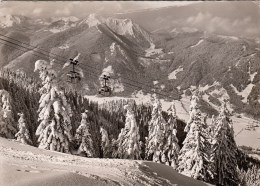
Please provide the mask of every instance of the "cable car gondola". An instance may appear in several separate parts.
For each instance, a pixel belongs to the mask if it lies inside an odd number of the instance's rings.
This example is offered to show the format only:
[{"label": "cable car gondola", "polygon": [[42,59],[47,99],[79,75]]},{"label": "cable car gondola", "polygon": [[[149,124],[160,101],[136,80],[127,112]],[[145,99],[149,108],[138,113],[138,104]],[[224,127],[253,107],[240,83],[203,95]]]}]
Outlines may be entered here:
[{"label": "cable car gondola", "polygon": [[78,83],[81,79],[81,77],[79,73],[75,71],[75,65],[78,65],[79,62],[77,60],[71,59],[69,60],[71,60],[70,64],[71,64],[73,68],[72,71],[71,70],[68,74],[67,72],[67,81],[74,84]]},{"label": "cable car gondola", "polygon": [[110,88],[107,84],[107,81],[109,81],[110,77],[111,76],[105,75],[104,74],[102,79],[104,80],[104,85],[100,88],[98,92],[100,94],[98,95],[105,96],[109,96],[113,93],[112,92],[111,86]]}]

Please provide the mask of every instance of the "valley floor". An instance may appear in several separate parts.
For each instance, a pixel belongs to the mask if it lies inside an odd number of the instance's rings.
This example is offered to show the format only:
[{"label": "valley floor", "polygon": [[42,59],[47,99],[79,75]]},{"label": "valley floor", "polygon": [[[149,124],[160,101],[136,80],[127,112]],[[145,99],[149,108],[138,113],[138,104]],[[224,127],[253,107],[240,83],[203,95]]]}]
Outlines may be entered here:
[{"label": "valley floor", "polygon": [[187,177],[178,173],[168,166],[151,162],[143,161],[112,159],[87,158],[45,150],[22,144],[15,141],[2,138],[0,138],[0,160],[1,164],[0,175],[0,186],[49,186],[53,185],[58,186],[69,186],[93,185],[97,186],[106,185],[162,185],[177,185],[188,186],[190,185],[203,186],[207,184]]}]

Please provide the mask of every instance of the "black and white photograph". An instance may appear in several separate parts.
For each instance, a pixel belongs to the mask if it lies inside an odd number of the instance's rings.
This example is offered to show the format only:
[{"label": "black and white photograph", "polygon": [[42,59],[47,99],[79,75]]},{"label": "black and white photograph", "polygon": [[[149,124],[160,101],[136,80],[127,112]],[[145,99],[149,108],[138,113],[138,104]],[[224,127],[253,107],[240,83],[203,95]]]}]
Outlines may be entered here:
[{"label": "black and white photograph", "polygon": [[4,1],[0,1],[0,186],[260,186],[260,1]]}]

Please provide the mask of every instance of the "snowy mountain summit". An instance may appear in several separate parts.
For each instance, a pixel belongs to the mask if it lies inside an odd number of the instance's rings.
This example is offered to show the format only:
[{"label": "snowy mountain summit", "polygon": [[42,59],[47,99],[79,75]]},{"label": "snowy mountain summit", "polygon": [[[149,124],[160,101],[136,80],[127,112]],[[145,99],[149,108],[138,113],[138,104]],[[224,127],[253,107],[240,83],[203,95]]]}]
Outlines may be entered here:
[{"label": "snowy mountain summit", "polygon": [[7,27],[11,27],[16,24],[20,24],[22,20],[21,19],[19,16],[9,15],[2,15],[4,16],[0,16],[0,27],[6,28]]},{"label": "snowy mountain summit", "polygon": [[101,24],[105,24],[106,25],[114,32],[120,35],[136,37],[139,34],[145,35],[146,39],[149,41],[151,40],[149,34],[143,30],[140,26],[136,24],[130,19],[120,19],[112,17],[105,18],[99,15],[95,14],[90,14],[87,18],[82,20],[79,24],[88,24],[89,27],[93,27],[98,26]]},{"label": "snowy mountain summit", "polygon": [[82,20],[80,23],[80,24],[87,23],[89,27],[97,26],[97,25],[101,24],[102,20],[101,22],[99,17],[98,19],[96,14],[90,14],[87,18],[87,19]]},{"label": "snowy mountain summit", "polygon": [[133,20],[127,19],[121,19],[109,18],[106,20],[106,24],[114,31],[120,35],[124,35],[128,34],[132,36],[134,35],[134,27],[138,26],[136,25],[131,21]]}]

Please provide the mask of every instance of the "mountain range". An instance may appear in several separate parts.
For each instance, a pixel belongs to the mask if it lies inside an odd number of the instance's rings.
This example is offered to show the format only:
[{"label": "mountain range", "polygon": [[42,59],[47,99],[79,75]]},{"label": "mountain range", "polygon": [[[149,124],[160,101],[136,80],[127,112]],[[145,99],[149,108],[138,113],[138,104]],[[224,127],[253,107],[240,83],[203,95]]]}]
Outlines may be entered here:
[{"label": "mountain range", "polygon": [[[111,77],[110,85],[113,89],[113,95],[124,96],[131,96],[142,90],[143,94],[157,92],[162,96],[167,95],[168,99],[180,99],[191,92],[196,87],[201,91],[202,105],[210,115],[217,113],[220,105],[226,98],[230,103],[230,109],[239,113],[246,113],[255,117],[259,117],[260,99],[259,101],[260,86],[259,82],[260,76],[259,69],[260,49],[259,38],[248,35],[239,35],[240,31],[226,31],[222,26],[214,32],[208,28],[204,28],[202,23],[207,24],[207,19],[222,21],[223,25],[228,24],[228,20],[232,18],[234,22],[243,18],[231,16],[240,11],[241,16],[246,15],[254,8],[255,3],[247,3],[247,7],[241,11],[239,6],[232,6],[233,14],[226,13],[231,9],[223,8],[221,13],[215,11],[210,3],[206,3],[207,8],[201,9],[201,4],[195,4],[191,6],[178,7],[171,7],[104,16],[92,14],[85,18],[81,19],[73,17],[34,19],[22,16],[6,16],[0,17],[0,33],[8,37],[1,36],[0,45],[0,65],[14,70],[21,69],[37,78],[38,74],[33,72],[34,68],[34,62],[39,59],[53,60],[54,67],[59,72],[61,79],[66,80],[71,67],[64,65],[71,58],[77,58],[80,63],[76,68],[84,74],[80,83],[73,84],[63,81],[66,85],[85,94],[96,94],[100,86],[100,76],[107,72]],[[249,25],[253,18],[259,16],[254,14],[249,20],[244,16],[244,25]],[[217,3],[218,9],[223,7],[221,3]],[[23,42],[19,44],[16,40]],[[242,23],[237,21],[237,25]],[[189,14],[185,15],[188,10]]]}]

